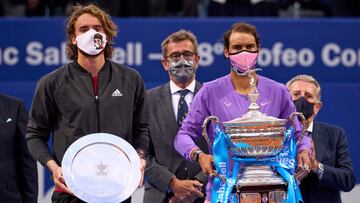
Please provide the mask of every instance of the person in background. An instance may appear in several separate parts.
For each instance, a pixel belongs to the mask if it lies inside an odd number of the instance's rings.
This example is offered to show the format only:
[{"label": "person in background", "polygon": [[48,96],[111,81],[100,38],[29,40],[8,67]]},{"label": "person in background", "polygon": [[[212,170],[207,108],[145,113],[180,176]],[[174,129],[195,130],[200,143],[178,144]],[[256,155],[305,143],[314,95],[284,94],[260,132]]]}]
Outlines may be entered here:
[{"label": "person in background", "polygon": [[[174,144],[177,151],[185,158],[199,163],[204,173],[209,176],[214,173],[212,152],[209,154],[205,153],[194,143],[194,139],[201,137],[202,125],[206,117],[213,115],[217,116],[221,122],[229,121],[242,116],[248,111],[248,107],[250,103],[248,99],[248,94],[255,92],[255,85],[260,95],[257,102],[260,104],[260,111],[270,116],[284,119],[288,119],[296,109],[285,86],[272,80],[261,76],[256,73],[255,69],[260,47],[260,42],[259,35],[254,26],[244,23],[235,23],[224,35],[224,54],[227,60],[229,60],[230,74],[209,82],[205,83],[196,96],[193,101],[190,110],[181,127],[175,139]],[[300,168],[310,168],[311,139],[306,136],[297,144],[297,161]],[[295,120],[295,131],[296,140],[300,139],[302,127],[296,118]],[[210,201],[213,178],[210,178],[207,188],[207,201]],[[212,123],[208,130],[210,142],[214,139],[213,127]]]},{"label": "person in background", "polygon": [[311,172],[301,181],[300,188],[305,203],[341,203],[340,191],[348,192],[352,190],[356,183],[355,176],[350,156],[346,134],[343,128],[314,120],[322,107],[321,96],[321,88],[319,83],[314,77],[307,75],[297,75],[287,82],[286,86],[290,92],[293,101],[296,107],[297,111],[303,113],[306,119],[307,123],[306,127],[313,140],[311,162]]},{"label": "person in background", "polygon": [[280,6],[278,2],[280,0],[207,0],[209,5],[208,6],[208,17],[221,16],[227,16],[231,17],[236,16],[279,16],[279,12]]},{"label": "person in background", "polygon": [[0,93],[0,172],[0,202],[25,203],[36,203],[38,194],[38,183],[37,164],[31,155],[25,140],[26,126],[28,115],[24,103],[16,98],[5,95]]},{"label": "person in background", "polygon": [[2,0],[0,3],[0,17],[3,16],[8,17],[13,16],[22,17],[20,16],[25,16],[26,4],[27,3],[26,0]]},{"label": "person in background", "polygon": [[[201,84],[195,80],[196,71],[199,64],[199,57],[197,48],[198,44],[195,36],[191,31],[180,30],[171,34],[163,41],[161,45],[163,57],[161,62],[165,70],[169,75],[170,81],[165,84],[154,88],[148,91],[151,120],[150,125],[150,137],[151,139],[148,156],[149,158],[145,174],[147,178],[145,188],[144,203],[163,202],[204,202],[204,195],[201,190],[206,183],[207,179],[198,164],[184,159],[174,148],[173,143],[182,121],[187,114],[187,110],[193,98],[201,87]],[[201,139],[196,142],[203,150],[207,149],[205,140]]]},{"label": "person in background", "polygon": [[[74,196],[64,182],[61,165],[62,158],[68,147],[77,139],[92,133],[109,133],[119,136],[131,144],[136,149],[141,160],[141,170],[143,175],[146,164],[145,153],[148,149],[149,139],[149,116],[146,92],[142,78],[135,70],[123,65],[110,61],[113,49],[111,45],[118,29],[109,15],[96,6],[91,5],[85,6],[76,6],[68,21],[66,29],[68,38],[66,52],[71,62],[44,76],[38,81],[32,103],[26,135],[29,148],[34,157],[51,171],[55,186],[55,190],[52,197],[52,202],[83,202]],[[49,149],[47,143],[52,133],[53,143],[53,154]],[[125,202],[131,202],[129,197]],[[102,43],[95,43],[101,39]]]}]

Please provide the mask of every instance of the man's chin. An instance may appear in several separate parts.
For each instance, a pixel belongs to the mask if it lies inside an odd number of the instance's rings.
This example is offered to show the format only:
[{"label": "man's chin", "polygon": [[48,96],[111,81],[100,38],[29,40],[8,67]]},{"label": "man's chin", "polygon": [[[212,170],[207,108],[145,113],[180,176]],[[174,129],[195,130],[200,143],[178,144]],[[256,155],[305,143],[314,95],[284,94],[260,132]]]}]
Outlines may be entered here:
[{"label": "man's chin", "polygon": [[87,53],[80,49],[78,49],[82,55],[87,56],[85,57],[95,58],[100,55],[104,52],[104,48],[102,51],[95,55],[91,55]]}]

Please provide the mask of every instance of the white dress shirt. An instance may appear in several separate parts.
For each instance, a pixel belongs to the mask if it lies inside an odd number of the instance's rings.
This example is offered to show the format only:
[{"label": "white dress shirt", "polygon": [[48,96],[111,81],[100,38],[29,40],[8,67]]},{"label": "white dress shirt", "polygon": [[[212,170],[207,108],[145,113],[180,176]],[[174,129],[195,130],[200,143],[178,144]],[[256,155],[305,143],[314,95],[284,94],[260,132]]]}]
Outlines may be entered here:
[{"label": "white dress shirt", "polygon": [[306,131],[312,134],[313,132],[313,122],[311,122]]},{"label": "white dress shirt", "polygon": [[[176,119],[177,119],[178,109],[178,103],[180,99],[180,94],[178,91],[183,89],[177,86],[174,82],[170,80],[170,90],[172,98],[172,104],[174,112],[175,118]],[[185,100],[189,108],[194,95],[196,81],[194,79],[185,89],[189,90],[189,91],[185,97]]]}]

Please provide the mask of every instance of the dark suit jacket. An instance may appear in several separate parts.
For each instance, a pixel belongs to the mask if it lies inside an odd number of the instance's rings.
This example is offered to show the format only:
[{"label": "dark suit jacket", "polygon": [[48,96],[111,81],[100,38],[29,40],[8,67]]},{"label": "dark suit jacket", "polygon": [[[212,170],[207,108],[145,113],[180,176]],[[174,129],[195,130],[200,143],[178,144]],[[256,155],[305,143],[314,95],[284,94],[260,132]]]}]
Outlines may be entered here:
[{"label": "dark suit jacket", "polygon": [[23,103],[15,98],[0,94],[0,202],[12,203],[13,202],[33,203],[37,202],[38,186],[38,182],[36,161],[31,156],[25,141],[25,137],[27,118],[27,113]]},{"label": "dark suit jacket", "polygon": [[316,157],[318,161],[324,165],[324,172],[322,178],[319,180],[316,173],[311,173],[301,181],[300,187],[304,202],[307,203],[337,203],[341,202],[340,191],[350,191],[354,186],[356,182],[347,142],[347,138],[344,129],[324,123],[318,122],[314,122],[314,126],[312,136],[315,146]]},{"label": "dark suit jacket", "polygon": [[[166,194],[169,190],[168,186],[172,177],[179,171],[184,172],[186,171],[187,176],[183,179],[195,179],[199,180],[205,184],[207,180],[206,176],[201,171],[199,164],[187,161],[174,149],[174,139],[178,131],[178,128],[172,105],[172,100],[170,90],[170,83],[165,83],[167,84],[155,88],[148,91],[150,112],[151,116],[150,127],[150,135],[151,139],[148,157],[148,162],[145,174],[147,180],[145,187],[144,203],[157,203],[164,202]],[[207,152],[207,145],[204,139],[202,139],[197,142],[201,149]],[[201,84],[197,82],[195,88],[195,93],[200,89]]]}]

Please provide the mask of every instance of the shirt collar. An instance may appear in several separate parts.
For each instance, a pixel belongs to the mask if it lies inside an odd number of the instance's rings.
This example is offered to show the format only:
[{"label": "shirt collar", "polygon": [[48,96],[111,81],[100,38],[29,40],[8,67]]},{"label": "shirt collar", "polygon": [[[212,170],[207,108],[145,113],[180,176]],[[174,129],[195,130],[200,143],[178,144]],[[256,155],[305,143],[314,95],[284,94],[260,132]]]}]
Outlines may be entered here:
[{"label": "shirt collar", "polygon": [[311,122],[307,129],[307,132],[309,132],[313,133],[313,122]]},{"label": "shirt collar", "polygon": [[[179,87],[171,80],[170,81],[170,88],[171,94],[173,94],[179,91],[179,90],[183,90],[183,89]],[[195,78],[185,89],[189,90],[190,92],[194,93],[195,89],[195,85],[196,83]]]}]

